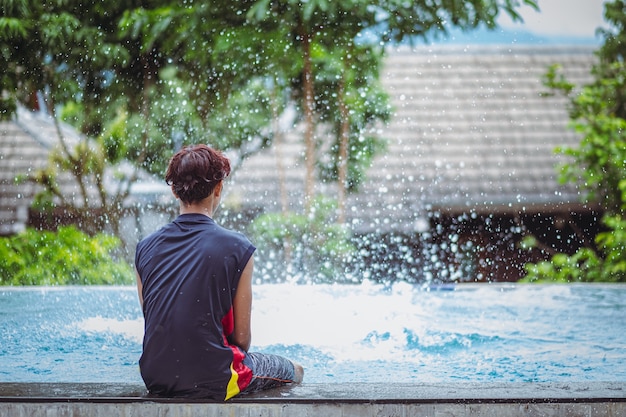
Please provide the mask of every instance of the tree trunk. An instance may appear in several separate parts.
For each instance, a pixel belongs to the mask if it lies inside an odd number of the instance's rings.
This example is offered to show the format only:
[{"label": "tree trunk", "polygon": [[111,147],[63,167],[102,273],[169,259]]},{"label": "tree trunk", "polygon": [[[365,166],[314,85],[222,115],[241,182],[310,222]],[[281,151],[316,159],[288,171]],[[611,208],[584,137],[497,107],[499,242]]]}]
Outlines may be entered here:
[{"label": "tree trunk", "polygon": [[[286,172],[283,164],[282,145],[282,132],[279,125],[279,116],[276,101],[276,87],[273,88],[272,95],[272,109],[274,145],[276,155],[276,159],[280,198],[281,206],[281,212],[285,215],[287,215],[289,211],[288,198],[286,182]],[[285,256],[285,265],[291,265],[292,257],[292,246],[291,237],[286,237],[283,242],[283,248]]]},{"label": "tree trunk", "polygon": [[315,173],[316,151],[314,133],[315,129],[314,120],[314,94],[312,64],[310,53],[310,48],[311,34],[302,34],[303,47],[304,67],[303,72],[304,102],[303,104],[306,124],[304,140],[305,146],[305,166],[306,170],[305,183],[304,207],[305,215],[310,212],[315,190]]},{"label": "tree trunk", "polygon": [[348,181],[348,159],[349,143],[350,123],[348,109],[345,100],[345,70],[339,83],[338,94],[338,104],[341,120],[341,127],[338,158],[337,164],[338,174],[338,224],[345,224],[346,218],[346,205]]}]

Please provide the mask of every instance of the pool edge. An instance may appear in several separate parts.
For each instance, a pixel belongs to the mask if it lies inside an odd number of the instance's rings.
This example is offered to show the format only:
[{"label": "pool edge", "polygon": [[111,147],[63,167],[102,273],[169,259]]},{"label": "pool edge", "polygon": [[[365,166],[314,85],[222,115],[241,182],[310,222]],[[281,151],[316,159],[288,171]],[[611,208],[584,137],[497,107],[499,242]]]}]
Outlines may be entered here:
[{"label": "pool edge", "polygon": [[[626,382],[579,382],[531,383],[455,382],[457,383],[400,383],[380,384],[376,383],[306,384],[288,386],[233,398],[229,403],[304,403],[327,402],[362,403],[464,403],[549,402],[553,403],[566,402],[626,402]],[[147,396],[143,385],[133,384],[101,383],[0,383],[0,402],[140,402],[144,401],[170,403],[194,403],[211,402],[203,399],[165,398]]]},{"label": "pool edge", "polygon": [[489,416],[507,417],[520,416],[569,416],[606,417],[626,415],[626,382],[534,383],[514,383],[504,384],[467,382],[447,384],[375,384],[361,383],[339,384],[305,384],[236,397],[226,403],[198,400],[146,397],[144,386],[131,384],[71,383],[0,383],[0,416],[29,417],[36,415],[74,417],[87,415],[91,417],[163,416],[189,417],[260,416],[274,417],[311,416],[345,417],[406,416],[422,417],[440,415],[464,417]]}]

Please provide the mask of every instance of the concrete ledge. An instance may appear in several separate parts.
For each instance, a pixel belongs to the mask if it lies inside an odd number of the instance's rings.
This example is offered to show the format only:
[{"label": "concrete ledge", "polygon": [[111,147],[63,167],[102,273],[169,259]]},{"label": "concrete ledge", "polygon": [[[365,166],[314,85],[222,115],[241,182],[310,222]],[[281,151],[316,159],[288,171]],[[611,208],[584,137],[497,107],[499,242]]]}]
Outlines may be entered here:
[{"label": "concrete ledge", "polygon": [[567,416],[608,417],[626,415],[626,382],[615,382],[516,384],[469,383],[447,384],[391,384],[383,386],[379,384],[306,384],[237,397],[226,403],[197,400],[146,397],[144,386],[123,384],[19,383],[0,383],[0,416],[20,417],[39,415],[54,416],[157,416],[162,415],[182,417],[201,415],[209,417],[217,417],[234,415],[249,416],[257,415],[282,417],[293,416],[467,416]]}]

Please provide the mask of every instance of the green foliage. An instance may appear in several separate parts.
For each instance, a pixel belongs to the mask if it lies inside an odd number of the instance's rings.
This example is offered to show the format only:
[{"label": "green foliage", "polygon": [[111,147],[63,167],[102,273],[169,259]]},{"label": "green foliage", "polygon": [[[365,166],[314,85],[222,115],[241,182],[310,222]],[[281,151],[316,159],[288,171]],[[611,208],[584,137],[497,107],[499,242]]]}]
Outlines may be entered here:
[{"label": "green foliage", "polygon": [[[626,124],[625,113],[619,115],[626,102],[626,96],[619,97],[626,88],[626,66],[622,61],[597,65],[593,70],[597,81],[583,87],[571,98],[570,105],[571,127],[581,135],[582,139],[578,147],[558,148],[558,152],[570,157],[570,162],[563,164],[560,168],[562,182],[570,182],[579,184],[580,188],[585,191],[587,200],[598,202],[610,212],[616,213],[625,209],[620,183],[626,176]],[[571,94],[575,87],[566,81],[562,75],[558,75],[556,67],[552,67],[546,77],[546,85],[567,95]]]},{"label": "green foliage", "polygon": [[355,246],[351,243],[349,230],[345,226],[337,224],[332,220],[336,211],[336,203],[327,199],[318,198],[314,202],[311,215],[307,216],[293,213],[268,213],[255,218],[250,227],[250,231],[259,249],[259,258],[256,268],[260,267],[262,276],[270,275],[272,280],[279,281],[293,278],[294,275],[303,274],[304,279],[309,279],[315,282],[340,282],[347,279],[345,271],[356,250]]},{"label": "green foliage", "polygon": [[626,65],[624,61],[626,54],[626,3],[621,0],[605,3],[605,19],[612,25],[612,30],[600,30],[605,37],[605,43],[596,53],[600,61],[591,69],[595,80],[578,91],[558,72],[559,66],[550,67],[545,77],[545,85],[570,97],[570,115],[572,128],[583,137],[578,147],[556,149],[571,159],[560,167],[562,181],[577,184],[584,193],[585,201],[599,204],[605,213],[602,221],[607,230],[598,234],[595,239],[595,247],[583,247],[571,256],[562,253],[554,255],[550,261],[527,265],[525,281],[557,281],[561,282],[586,281],[626,282],[626,152]]},{"label": "green foliage", "polygon": [[526,265],[527,274],[520,282],[626,282],[626,258],[625,254],[626,240],[626,220],[617,216],[606,216],[603,220],[609,231],[600,233],[596,236],[595,241],[598,247],[598,251],[585,247],[581,248],[571,256],[562,253],[556,254],[548,261],[544,261],[534,264]]},{"label": "green foliage", "polygon": [[505,0],[501,1],[483,0],[467,0],[463,1],[433,0],[400,1],[392,0],[373,2],[365,0],[310,0],[306,2],[299,0],[282,0],[278,1],[258,0],[248,11],[248,18],[254,21],[262,21],[276,18],[278,24],[295,26],[303,33],[314,33],[319,31],[321,36],[327,36],[330,40],[342,33],[347,33],[352,36],[364,29],[375,29],[382,42],[401,42],[407,38],[416,37],[428,38],[438,32],[444,31],[452,25],[467,30],[477,27],[482,24],[489,28],[495,28],[497,15],[503,11],[516,21],[522,20],[516,9],[522,3],[537,9],[537,0]]},{"label": "green foliage", "polygon": [[273,118],[270,93],[272,93],[264,79],[254,77],[239,90],[231,93],[231,96],[227,103],[215,109],[207,124],[208,137],[213,145],[220,149],[238,148],[245,158],[246,150],[257,139],[261,143],[261,147],[269,146],[272,140],[267,128],[268,122]]},{"label": "green foliage", "polygon": [[[307,125],[321,121],[335,143],[315,150],[308,127],[305,137],[308,161],[320,163],[323,180],[338,180],[341,172],[342,185],[355,190],[376,153],[384,149],[384,141],[378,137],[375,127],[390,118],[391,110],[378,78],[384,43],[429,36],[450,25],[470,29],[482,24],[493,28],[498,14],[503,11],[517,20],[515,9],[522,3],[535,7],[534,0],[395,1],[331,0],[245,0],[234,2],[173,2],[169,0],[133,1],[102,0],[87,5],[81,0],[44,1],[0,0],[4,14],[0,18],[0,118],[10,118],[19,102],[34,108],[34,92],[45,93],[45,103],[37,103],[78,128],[89,140],[54,155],[49,168],[37,174],[37,181],[48,188],[38,201],[43,208],[62,198],[55,181],[62,169],[73,174],[84,190],[95,182],[100,202],[84,194],[76,206],[84,208],[96,206],[114,230],[135,174],[129,174],[121,180],[116,195],[108,195],[104,185],[104,168],[126,159],[137,167],[162,176],[169,158],[181,145],[203,142],[238,154],[240,160],[272,143],[274,130],[269,126],[286,108],[297,108],[296,123],[307,119]],[[306,245],[323,247],[327,254],[341,256],[347,250],[341,245],[345,232],[321,221],[316,213],[299,230],[311,230],[296,255],[303,263],[315,258]],[[364,32],[378,38],[370,45],[363,44]],[[314,270],[325,270],[327,264],[319,264]]]},{"label": "green foliage", "polygon": [[[319,70],[316,76],[317,83],[316,106],[318,110],[320,121],[330,123],[333,140],[327,157],[322,159],[319,164],[321,168],[320,176],[323,181],[337,181],[340,161],[340,146],[343,123],[348,124],[347,164],[348,168],[347,187],[348,191],[356,191],[363,180],[374,157],[386,149],[386,141],[378,135],[378,127],[390,120],[392,111],[388,95],[382,87],[379,76],[384,55],[381,50],[370,45],[352,45],[348,52],[342,47],[316,45],[314,52],[314,62]],[[342,115],[340,107],[343,102],[347,110],[347,115]],[[337,99],[339,90],[342,95],[342,100]]]},{"label": "green foliage", "polygon": [[[587,194],[587,199],[598,203],[612,214],[622,212],[626,207],[626,201],[624,201],[620,184],[626,176],[626,120],[609,113],[603,108],[597,109],[592,105],[593,110],[573,123],[574,128],[583,138],[578,147],[572,148],[556,149],[560,152],[571,157],[574,162],[565,164],[561,168],[561,177],[562,181],[578,183]],[[603,100],[597,96],[590,96],[591,87],[586,87],[576,99],[579,103],[584,100]],[[619,88],[626,88],[626,84],[622,84]]]},{"label": "green foliage", "polygon": [[585,198],[590,201],[597,202],[610,213],[622,213],[626,207],[620,184],[626,176],[626,107],[626,42],[626,11],[624,1],[619,0],[605,3],[605,17],[607,22],[611,24],[611,30],[599,30],[605,37],[605,43],[596,53],[599,62],[592,68],[593,81],[577,90],[559,71],[559,67],[555,65],[549,69],[543,82],[554,91],[562,93],[570,98],[569,110],[572,128],[582,136],[579,146],[571,148],[559,148],[557,151],[570,157],[570,161],[561,167],[561,181],[578,184],[586,193]]},{"label": "green foliage", "polygon": [[[389,120],[391,113],[387,95],[380,84],[379,73],[383,56],[381,45],[418,38],[429,39],[453,26],[468,30],[482,24],[491,28],[495,27],[496,18],[500,12],[506,12],[516,21],[521,17],[515,10],[521,3],[516,0],[493,1],[471,0],[452,2],[444,0],[403,2],[397,1],[383,1],[375,2],[360,0],[310,0],[304,3],[297,0],[282,0],[278,1],[258,0],[247,10],[247,17],[254,25],[261,25],[271,33],[287,33],[288,37],[295,40],[292,47],[282,52],[286,56],[299,58],[272,66],[283,68],[282,73],[291,74],[296,61],[299,74],[292,84],[294,97],[298,99],[301,116],[331,124],[333,143],[319,162],[322,180],[340,181],[339,167],[347,158],[348,174],[342,187],[355,191],[375,155],[385,149],[385,141],[378,136],[374,127]],[[348,137],[346,156],[340,156],[342,133]],[[314,109],[307,109],[305,103],[306,94],[313,95]],[[305,79],[312,79],[314,86],[307,94]],[[377,40],[368,43],[362,40],[364,32]],[[535,0],[522,0],[524,4],[537,8]],[[308,158],[315,152],[308,152],[315,145],[306,144]],[[345,115],[339,110],[344,105],[347,109]],[[306,115],[307,111],[313,111],[316,116]],[[272,42],[283,38],[274,36]],[[308,132],[315,130],[309,126]],[[305,61],[310,55],[310,62]]]},{"label": "green foliage", "polygon": [[125,261],[116,260],[113,254],[120,246],[119,240],[111,235],[99,234],[91,237],[73,227],[61,227],[57,232],[29,230],[11,237],[0,238],[0,285],[76,285],[99,284],[131,284],[135,278],[132,269]]}]

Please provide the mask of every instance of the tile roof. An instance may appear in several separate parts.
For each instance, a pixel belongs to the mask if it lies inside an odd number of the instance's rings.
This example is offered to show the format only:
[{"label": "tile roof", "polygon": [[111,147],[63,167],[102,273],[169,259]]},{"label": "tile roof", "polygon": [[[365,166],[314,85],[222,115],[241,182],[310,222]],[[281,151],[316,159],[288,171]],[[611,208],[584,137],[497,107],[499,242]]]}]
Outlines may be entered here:
[{"label": "tile roof", "polygon": [[[23,230],[28,219],[28,211],[35,193],[41,189],[31,182],[22,182],[17,180],[22,176],[33,174],[39,169],[45,166],[48,156],[46,145],[38,140],[41,136],[32,135],[32,132],[41,133],[35,121],[27,120],[24,125],[16,121],[0,122],[0,234],[5,235],[15,233]],[[28,124],[30,132],[25,129]]]},{"label": "tile roof", "polygon": [[[590,81],[589,69],[594,60],[593,49],[586,47],[520,47],[494,48],[473,46],[463,49],[452,47],[424,47],[413,50],[404,49],[389,52],[381,78],[394,108],[393,120],[381,130],[381,136],[388,140],[388,150],[376,158],[359,192],[349,196],[347,217],[357,231],[392,230],[412,231],[422,229],[426,211],[450,211],[454,213],[471,210],[482,212],[565,210],[579,210],[577,189],[557,184],[555,165],[561,160],[552,150],[558,145],[576,145],[580,138],[568,128],[567,101],[561,97],[540,97],[545,90],[540,80],[550,64],[559,63],[570,81],[580,84]],[[36,185],[16,182],[17,175],[31,173],[44,166],[57,135],[49,119],[20,109],[19,117],[13,121],[0,123],[0,234],[13,233],[23,229]],[[279,184],[280,172],[284,172],[288,203],[293,210],[301,209],[304,185],[303,126],[285,129],[281,142],[246,160],[232,176],[224,202],[234,207],[279,211],[281,203]],[[336,184],[319,184],[318,192],[336,196]],[[64,192],[78,195],[74,185],[65,184]]]},{"label": "tile roof", "polygon": [[[555,147],[563,145],[575,146],[580,139],[568,126],[567,99],[558,96],[544,97],[542,79],[549,65],[559,63],[568,80],[580,85],[590,81],[590,68],[595,58],[590,47],[470,47],[463,49],[452,47],[422,47],[414,50],[402,49],[390,52],[386,58],[382,79],[394,110],[393,119],[380,133],[388,142],[387,151],[376,158],[359,193],[349,196],[348,215],[356,230],[418,230],[423,227],[426,211],[448,211],[455,213],[471,211],[492,213],[518,211],[580,210],[579,195],[575,188],[558,184],[556,166],[562,157],[554,154]],[[232,184],[226,198],[232,204],[261,208],[267,211],[280,210],[279,171],[284,170],[290,206],[297,211],[301,206],[304,172],[302,133],[301,128],[286,134],[282,142],[248,159],[232,177]],[[320,184],[319,192],[336,195],[336,186]]]},{"label": "tile roof", "polygon": [[[36,193],[42,190],[41,186],[29,181],[19,179],[34,174],[48,164],[50,153],[59,143],[56,127],[49,116],[40,112],[32,112],[20,107],[15,118],[10,121],[0,122],[0,235],[7,235],[23,231],[27,224],[29,208]],[[158,199],[169,194],[169,188],[160,180],[155,180],[144,172],[139,172],[140,181],[133,185],[131,196],[124,202],[127,206],[138,202],[164,204]],[[69,199],[76,199],[74,203],[80,206],[82,194],[77,182],[67,173],[60,173],[59,184],[62,193]],[[110,190],[116,190],[120,185],[114,172],[125,171],[128,175],[133,167],[128,164],[121,164],[108,170],[105,180],[105,187]],[[60,128],[68,146],[72,147],[80,138],[79,133],[68,125],[61,123]],[[94,183],[86,187],[92,201],[97,201],[97,190]]]}]

